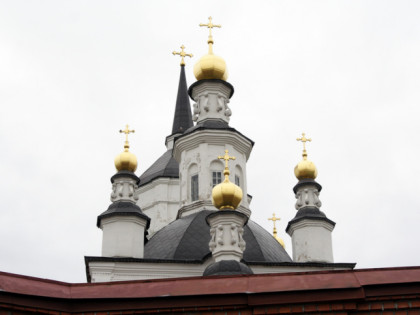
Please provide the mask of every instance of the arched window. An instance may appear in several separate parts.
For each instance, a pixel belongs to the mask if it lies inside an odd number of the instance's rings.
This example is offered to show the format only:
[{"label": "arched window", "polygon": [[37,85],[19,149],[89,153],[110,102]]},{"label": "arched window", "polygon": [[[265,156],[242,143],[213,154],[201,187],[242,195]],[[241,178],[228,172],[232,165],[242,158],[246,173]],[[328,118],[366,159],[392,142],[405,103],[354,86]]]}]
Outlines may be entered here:
[{"label": "arched window", "polygon": [[210,163],[211,178],[212,182],[211,183],[212,187],[213,187],[222,182],[223,168],[223,163],[219,160],[215,160]]},{"label": "arched window", "polygon": [[190,181],[190,197],[191,201],[195,201],[199,199],[199,183],[198,168],[196,164],[192,164],[189,168],[188,172]]},{"label": "arched window", "polygon": [[236,185],[242,188],[243,184],[242,182],[243,178],[243,175],[241,167],[238,165],[236,165],[235,168],[235,173],[234,177],[235,183]]}]

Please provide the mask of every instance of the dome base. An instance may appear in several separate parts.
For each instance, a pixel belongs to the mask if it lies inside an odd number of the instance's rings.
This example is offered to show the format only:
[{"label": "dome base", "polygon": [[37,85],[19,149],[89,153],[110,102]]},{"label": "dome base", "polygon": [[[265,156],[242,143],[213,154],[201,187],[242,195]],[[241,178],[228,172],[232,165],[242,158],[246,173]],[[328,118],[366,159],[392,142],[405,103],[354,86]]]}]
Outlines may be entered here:
[{"label": "dome base", "polygon": [[230,275],[247,274],[253,274],[253,271],[248,266],[243,263],[239,262],[235,260],[224,260],[210,265],[206,268],[202,276]]}]

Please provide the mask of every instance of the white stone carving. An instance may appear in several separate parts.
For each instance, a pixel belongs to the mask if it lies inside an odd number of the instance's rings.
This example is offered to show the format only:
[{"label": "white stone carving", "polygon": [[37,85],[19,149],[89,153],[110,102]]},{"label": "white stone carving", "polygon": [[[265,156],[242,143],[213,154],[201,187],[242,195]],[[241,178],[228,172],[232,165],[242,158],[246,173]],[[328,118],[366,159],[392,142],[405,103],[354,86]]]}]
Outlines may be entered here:
[{"label": "white stone carving", "polygon": [[192,94],[192,98],[195,100],[196,104],[194,104],[194,120],[198,123],[205,120],[210,119],[219,119],[229,123],[229,116],[226,115],[226,105],[229,100],[231,92],[231,88],[221,82],[213,81],[215,82],[203,82],[193,88]]},{"label": "white stone carving", "polygon": [[193,105],[193,121],[197,121],[200,114],[199,99],[200,98],[196,98],[194,99],[195,103]]},{"label": "white stone carving", "polygon": [[303,207],[310,206],[314,207],[319,208],[323,205],[322,204],[319,198],[319,192],[315,185],[311,185],[309,184],[299,188],[295,196],[297,200],[295,206],[296,210],[298,210]]},{"label": "white stone carving", "polygon": [[245,215],[239,215],[233,211],[229,213],[228,212],[220,213],[225,210],[222,210],[207,218],[210,225],[211,240],[209,244],[209,247],[216,262],[223,260],[233,260],[240,261],[243,256],[243,252],[245,248],[245,243],[243,239],[243,226],[247,219]]},{"label": "white stone carving", "polygon": [[111,198],[110,198],[112,202],[119,201],[129,201],[134,203],[138,200],[138,196],[134,194],[137,187],[136,180],[130,177],[119,177],[114,179],[112,186]]}]

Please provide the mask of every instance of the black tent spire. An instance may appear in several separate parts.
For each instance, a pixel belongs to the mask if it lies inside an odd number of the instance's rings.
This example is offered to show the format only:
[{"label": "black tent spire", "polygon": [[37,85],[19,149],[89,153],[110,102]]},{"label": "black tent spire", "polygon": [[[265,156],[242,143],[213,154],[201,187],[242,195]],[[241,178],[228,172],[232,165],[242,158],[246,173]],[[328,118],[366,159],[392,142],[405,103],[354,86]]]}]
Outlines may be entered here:
[{"label": "black tent spire", "polygon": [[191,111],[191,107],[189,99],[185,71],[185,66],[181,65],[180,77],[177,97],[174,118],[173,122],[172,135],[178,133],[183,133],[189,128],[193,126],[192,116]]}]

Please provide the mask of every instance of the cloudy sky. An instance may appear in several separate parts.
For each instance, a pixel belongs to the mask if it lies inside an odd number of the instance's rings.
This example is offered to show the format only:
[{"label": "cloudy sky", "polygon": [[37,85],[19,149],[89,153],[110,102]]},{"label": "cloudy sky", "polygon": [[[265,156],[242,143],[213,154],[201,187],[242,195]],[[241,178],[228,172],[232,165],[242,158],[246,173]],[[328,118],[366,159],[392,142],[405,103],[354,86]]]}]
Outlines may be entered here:
[{"label": "cloudy sky", "polygon": [[100,255],[102,232],[96,226],[96,217],[108,207],[111,188],[109,179],[115,172],[113,159],[123,148],[123,136],[117,132],[128,123],[137,132],[130,137],[131,148],[139,160],[138,176],[165,151],[164,138],[170,134],[179,75],[179,58],[170,54],[184,44],[195,56],[187,62],[187,80],[190,85],[195,81],[191,67],[207,50],[207,29],[197,27],[211,15],[214,22],[223,26],[214,31],[214,52],[225,59],[229,69],[229,82],[236,88],[230,104],[233,114],[229,124],[256,142],[248,164],[248,191],[252,196],[252,218],[271,232],[272,224],[267,219],[274,212],[281,217],[278,234],[285,240],[288,253],[292,255],[290,238],[284,231],[288,221],[295,216],[293,187],[296,183],[292,168],[301,160],[301,145],[295,140],[303,131],[314,140],[308,146],[309,157],[318,167],[323,211],[337,224],[333,234],[334,257],[336,262],[357,262],[357,268],[419,265],[420,179],[420,124],[420,2],[415,1],[120,1],[0,1],[0,270],[10,272],[71,282],[86,282],[83,256]]}]

